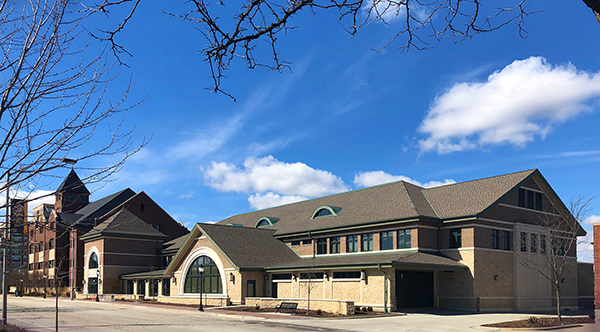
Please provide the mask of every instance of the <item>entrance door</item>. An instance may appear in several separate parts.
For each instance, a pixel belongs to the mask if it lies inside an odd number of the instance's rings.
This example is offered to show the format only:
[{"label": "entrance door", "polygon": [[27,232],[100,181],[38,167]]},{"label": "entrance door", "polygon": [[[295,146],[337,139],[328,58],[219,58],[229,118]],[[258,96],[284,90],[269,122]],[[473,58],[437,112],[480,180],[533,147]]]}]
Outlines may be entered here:
[{"label": "entrance door", "polygon": [[430,307],[434,307],[434,287],[433,272],[409,271],[396,271],[396,300],[397,308],[407,308]]},{"label": "entrance door", "polygon": [[272,282],[272,290],[271,295],[273,298],[277,298],[278,297],[277,293],[278,289],[278,283],[274,282]]},{"label": "entrance door", "polygon": [[247,283],[247,297],[256,297],[256,289],[255,280],[248,280]]},{"label": "entrance door", "polygon": [[88,294],[97,294],[98,292],[98,278],[96,277],[91,277],[89,278],[88,279]]}]

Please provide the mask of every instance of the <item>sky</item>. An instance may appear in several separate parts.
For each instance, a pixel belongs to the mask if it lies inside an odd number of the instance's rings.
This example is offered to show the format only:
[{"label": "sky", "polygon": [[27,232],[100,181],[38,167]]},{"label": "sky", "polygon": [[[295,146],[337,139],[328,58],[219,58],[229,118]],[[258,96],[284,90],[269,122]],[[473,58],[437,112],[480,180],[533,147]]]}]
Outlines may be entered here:
[{"label": "sky", "polygon": [[[159,2],[143,2],[118,39],[133,56],[123,58],[127,65],[116,68],[120,74],[113,87],[116,92],[130,82],[128,102],[143,101],[124,115],[124,126],[133,129],[134,144],[151,137],[150,142],[129,160],[111,182],[91,185],[93,201],[127,187],[137,192],[144,191],[177,220],[190,227],[197,222],[214,222],[240,213],[399,180],[429,187],[538,168],[564,202],[580,194],[596,198],[583,227],[590,233],[593,222],[600,222],[600,25],[582,1],[533,1],[530,10],[537,12],[526,18],[527,39],[512,25],[456,43],[449,40],[431,43],[431,49],[399,52],[399,41],[378,52],[372,51],[390,39],[399,23],[391,19],[389,25],[373,24],[352,38],[337,21],[335,12],[302,13],[291,20],[296,28],[279,37],[280,57],[291,63],[290,69],[280,73],[261,68],[250,70],[240,63],[233,63],[221,87],[237,99],[205,90],[212,84],[209,69],[200,52],[205,42],[195,26],[160,11],[185,11],[186,2],[167,9]],[[593,261],[589,234],[579,249],[580,261]],[[76,167],[97,166],[116,157],[107,156]],[[61,182],[57,180],[42,190],[50,190]]]}]

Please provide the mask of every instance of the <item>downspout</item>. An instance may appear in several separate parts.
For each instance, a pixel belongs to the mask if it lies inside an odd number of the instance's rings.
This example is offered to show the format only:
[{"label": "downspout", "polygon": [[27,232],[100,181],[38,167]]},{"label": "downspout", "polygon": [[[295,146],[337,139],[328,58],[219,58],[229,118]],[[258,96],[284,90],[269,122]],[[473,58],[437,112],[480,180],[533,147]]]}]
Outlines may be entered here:
[{"label": "downspout", "polygon": [[384,270],[381,269],[381,263],[378,263],[378,270],[383,273],[384,277],[384,281],[383,285],[384,291],[384,313],[388,313],[387,306],[388,308],[387,298],[388,300],[387,281],[389,278],[387,274],[386,274]]}]

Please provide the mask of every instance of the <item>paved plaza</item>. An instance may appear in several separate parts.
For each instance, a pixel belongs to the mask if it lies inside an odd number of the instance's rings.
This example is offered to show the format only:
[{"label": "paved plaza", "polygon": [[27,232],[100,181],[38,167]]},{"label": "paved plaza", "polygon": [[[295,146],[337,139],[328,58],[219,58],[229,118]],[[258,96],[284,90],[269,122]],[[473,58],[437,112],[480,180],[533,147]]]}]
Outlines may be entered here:
[{"label": "paved plaza", "polygon": [[[59,331],[66,331],[197,331],[317,331],[327,332],[346,331],[422,331],[426,332],[451,331],[492,331],[496,329],[479,328],[481,324],[525,318],[528,314],[520,313],[497,313],[473,314],[454,312],[410,312],[405,315],[369,318],[352,318],[321,319],[298,317],[285,314],[261,314],[247,315],[235,314],[210,309],[199,313],[196,308],[175,307],[117,302],[70,301],[62,298],[59,301]],[[49,331],[55,329],[55,302],[53,298],[44,299],[38,298],[19,298],[9,297],[8,308],[8,322],[33,331]],[[578,328],[570,328],[569,332],[598,331],[595,325]]]}]

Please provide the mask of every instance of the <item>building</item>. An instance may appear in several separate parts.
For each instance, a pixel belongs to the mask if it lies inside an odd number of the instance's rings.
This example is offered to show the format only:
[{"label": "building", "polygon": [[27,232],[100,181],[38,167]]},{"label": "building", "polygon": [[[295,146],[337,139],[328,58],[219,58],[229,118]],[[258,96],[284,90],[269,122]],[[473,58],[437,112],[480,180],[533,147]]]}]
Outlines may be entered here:
[{"label": "building", "polygon": [[[121,274],[121,292],[133,296],[152,296],[159,301],[175,303],[197,303],[200,288],[207,304],[248,304],[270,305],[288,298],[306,307],[310,297],[311,307],[346,313],[354,306],[369,306],[379,310],[397,310],[415,307],[433,307],[495,311],[549,309],[556,305],[551,282],[524,264],[525,260],[540,260],[544,253],[554,249],[547,242],[537,221],[546,216],[553,216],[568,210],[538,170],[519,172],[433,188],[424,188],[402,181],[233,216],[215,224],[197,224],[187,236],[164,242],[161,255],[167,258],[165,268]],[[579,300],[576,246],[563,253],[567,257],[562,289],[563,308],[577,309]],[[89,256],[85,266],[88,277],[107,273],[96,263]],[[86,251],[98,245],[86,237]],[[585,231],[577,224],[575,236],[585,235]],[[98,289],[99,294],[109,294],[112,289]],[[115,271],[105,278],[114,278]]]},{"label": "building", "polygon": [[[4,260],[2,256],[6,253],[7,272],[9,273],[9,286],[16,286],[21,289],[23,285],[21,281],[26,274],[27,270],[28,246],[28,226],[26,222],[27,208],[27,201],[19,199],[10,199],[10,214],[8,227],[6,232],[2,232],[3,242],[7,246],[0,249],[0,260]],[[0,274],[0,281],[4,277]]]},{"label": "building", "polygon": [[[43,287],[54,286],[54,281],[60,281],[60,285],[72,287],[80,291],[88,280],[85,276],[83,267],[86,255],[84,248],[84,242],[80,238],[114,215],[127,211],[142,220],[145,226],[159,230],[164,238],[168,240],[187,234],[188,230],[182,225],[174,220],[147,195],[143,192],[137,193],[128,188],[105,197],[93,202],[89,202],[90,193],[75,172],[71,170],[56,192],[54,205],[45,204],[35,208],[33,222],[29,234],[29,272],[34,286]],[[157,256],[157,251],[152,254]]]}]

